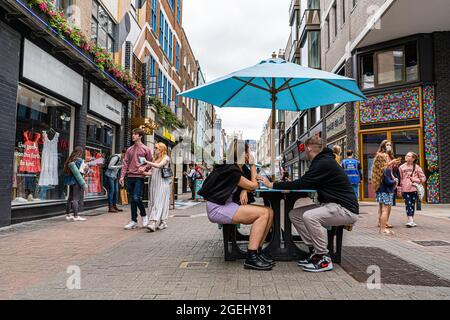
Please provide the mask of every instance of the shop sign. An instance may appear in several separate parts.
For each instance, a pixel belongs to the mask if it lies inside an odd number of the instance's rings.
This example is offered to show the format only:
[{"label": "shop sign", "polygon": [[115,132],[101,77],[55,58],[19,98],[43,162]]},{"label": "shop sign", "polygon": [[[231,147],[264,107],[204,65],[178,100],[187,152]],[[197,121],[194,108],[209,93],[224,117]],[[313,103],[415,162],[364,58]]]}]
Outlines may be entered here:
[{"label": "shop sign", "polygon": [[336,112],[329,117],[326,121],[326,127],[327,137],[332,137],[341,132],[345,130],[346,130],[345,112],[345,108],[341,108]]},{"label": "shop sign", "polygon": [[121,124],[122,114],[122,106],[121,102],[112,97],[98,87],[91,83],[90,88],[90,110],[95,112],[100,115],[112,121],[117,124]]},{"label": "shop sign", "polygon": [[164,137],[169,140],[173,142],[175,142],[175,140],[176,140],[174,135],[169,132],[164,126],[162,132],[163,137]]},{"label": "shop sign", "polygon": [[52,91],[73,101],[78,104],[82,105],[83,89],[83,77],[62,63],[28,40],[25,39],[24,45],[23,66],[22,76]]},{"label": "shop sign", "polygon": [[360,120],[361,124],[367,124],[381,122],[385,122],[401,120],[418,119],[420,118],[420,88],[415,88],[376,96],[368,97],[368,99],[360,104]]}]

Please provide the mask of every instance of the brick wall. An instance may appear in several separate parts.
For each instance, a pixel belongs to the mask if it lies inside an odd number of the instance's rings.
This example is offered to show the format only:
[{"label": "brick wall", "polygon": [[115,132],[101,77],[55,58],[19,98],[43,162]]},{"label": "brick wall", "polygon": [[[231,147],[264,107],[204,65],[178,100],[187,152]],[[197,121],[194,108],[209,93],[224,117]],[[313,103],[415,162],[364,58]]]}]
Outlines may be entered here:
[{"label": "brick wall", "polygon": [[0,111],[2,116],[0,118],[0,134],[1,138],[0,149],[0,208],[0,227],[10,225],[11,221],[11,195],[14,151],[16,128],[16,100],[19,74],[20,56],[20,35],[12,29],[0,21],[0,41],[2,44],[2,50],[0,50]]},{"label": "brick wall", "polygon": [[448,58],[450,54],[450,32],[436,32],[434,36],[435,73],[436,87],[436,113],[438,137],[438,147],[440,168],[441,188],[441,203],[450,203],[450,145],[450,114],[448,111],[450,107],[450,59]]}]

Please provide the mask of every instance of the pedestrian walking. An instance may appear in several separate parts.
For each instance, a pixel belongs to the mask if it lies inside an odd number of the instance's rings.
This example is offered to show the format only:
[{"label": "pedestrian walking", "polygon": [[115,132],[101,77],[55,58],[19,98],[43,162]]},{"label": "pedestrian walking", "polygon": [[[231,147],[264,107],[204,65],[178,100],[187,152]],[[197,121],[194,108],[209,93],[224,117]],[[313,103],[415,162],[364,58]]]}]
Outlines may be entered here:
[{"label": "pedestrian walking", "polygon": [[406,210],[408,221],[406,224],[407,228],[416,227],[417,225],[414,221],[415,209],[415,205],[418,200],[420,200],[418,194],[418,188],[422,187],[417,184],[422,184],[426,182],[426,177],[423,172],[422,168],[417,164],[418,160],[418,155],[413,152],[408,152],[405,157],[406,163],[400,166],[399,170],[400,172],[400,185],[399,189],[405,201]]},{"label": "pedestrian walking", "polygon": [[191,191],[191,196],[190,200],[195,200],[195,178],[196,172],[194,166],[194,164],[189,164],[189,172],[184,172],[184,174],[187,178],[189,187]]},{"label": "pedestrian walking", "polygon": [[336,161],[340,166],[341,164],[342,158],[341,153],[342,155],[342,150],[340,146],[339,145],[335,145],[334,147],[333,145],[333,153]]},{"label": "pedestrian walking", "polygon": [[108,205],[109,209],[108,212],[122,212],[123,210],[118,208],[117,206],[119,194],[119,173],[122,166],[123,159],[126,153],[127,149],[123,148],[120,154],[113,154],[105,163],[106,170],[104,175],[106,179],[108,194]]},{"label": "pedestrian walking", "polygon": [[124,228],[128,230],[133,229],[138,227],[137,218],[137,210],[139,209],[142,220],[142,226],[145,227],[148,225],[148,218],[142,198],[142,196],[144,185],[144,178],[145,176],[143,172],[140,168],[149,169],[145,162],[146,160],[151,161],[153,160],[151,150],[141,141],[145,133],[141,128],[135,128],[132,132],[132,137],[133,145],[127,151],[123,160],[121,175],[119,182],[121,186],[124,186],[124,178],[127,177],[127,184],[130,201],[131,211],[131,221]]},{"label": "pedestrian walking", "polygon": [[[77,145],[66,161],[64,165],[64,184],[69,187],[69,194],[66,205],[66,220],[71,221],[86,221],[86,218],[79,216],[79,207],[80,203],[81,195],[84,190],[83,187],[84,183],[83,176],[87,167],[84,162],[83,157],[83,148]],[[71,211],[74,211],[72,216]]]},{"label": "pedestrian walking", "polygon": [[241,224],[252,225],[250,232],[247,252],[247,256],[244,262],[244,268],[258,270],[268,270],[272,269],[274,262],[271,257],[262,252],[262,246],[272,225],[273,219],[273,212],[271,208],[258,205],[238,204],[233,201],[233,196],[239,187],[248,192],[256,190],[258,186],[256,178],[256,167],[251,165],[251,179],[244,178],[242,168],[245,163],[245,157],[244,148],[237,148],[242,142],[235,140],[231,143],[227,153],[228,163],[225,159],[223,164],[215,164],[214,169],[205,181],[199,193],[206,201],[207,214],[210,221],[214,223],[223,224]]},{"label": "pedestrian walking", "polygon": [[145,175],[151,176],[151,179],[149,191],[149,223],[147,227],[150,231],[154,232],[158,229],[161,230],[167,228],[167,221],[169,212],[171,185],[171,177],[164,177],[162,172],[163,168],[168,168],[170,165],[170,159],[167,153],[167,146],[163,143],[157,143],[154,150],[155,160],[154,162],[146,161],[146,164],[152,167],[151,172],[144,172]]},{"label": "pedestrian walking", "polygon": [[[392,141],[387,140],[382,141],[376,154],[374,160],[371,175],[371,179],[373,190],[376,192],[376,197],[377,199],[383,195],[377,193],[377,191],[379,188],[383,179],[384,170],[388,167],[390,167],[394,178],[399,179],[395,174],[393,168],[397,167],[400,163],[400,159],[395,159],[393,153]],[[383,203],[386,202],[390,204],[389,210],[387,210],[386,228],[393,228],[393,226],[389,223],[390,213],[391,212],[390,208],[395,202],[395,191],[396,187],[393,188],[392,194],[384,195],[385,201],[379,202],[378,215],[378,228],[381,228],[381,217],[383,213]],[[387,201],[387,197],[389,197],[389,201]]]},{"label": "pedestrian walking", "polygon": [[357,199],[359,199],[359,185],[362,180],[362,172],[360,160],[354,159],[354,154],[353,150],[349,149],[346,152],[347,158],[343,160],[341,165],[346,173],[348,177],[354,191],[356,195]]},{"label": "pedestrian walking", "polygon": [[376,200],[379,205],[379,220],[378,225],[380,234],[387,235],[391,235],[394,233],[387,228],[393,228],[388,223],[393,203],[394,191],[398,184],[399,180],[393,174],[393,166],[398,165],[399,161],[398,159],[390,160],[390,158],[386,152],[390,150],[391,144],[389,141],[383,141],[377,154],[374,160],[372,171],[372,185],[376,193]]},{"label": "pedestrian walking", "polygon": [[309,249],[310,255],[305,259],[298,262],[305,272],[320,272],[332,270],[333,264],[329,252],[327,243],[328,237],[325,227],[337,226],[354,224],[358,220],[359,206],[356,196],[343,169],[336,161],[332,150],[328,148],[323,148],[322,138],[312,137],[305,140],[305,150],[307,159],[311,161],[309,170],[300,178],[292,182],[284,182],[272,183],[266,178],[261,176],[257,177],[266,187],[281,190],[303,190],[308,189],[317,190],[320,206],[315,204],[294,209],[289,214],[292,223]]}]

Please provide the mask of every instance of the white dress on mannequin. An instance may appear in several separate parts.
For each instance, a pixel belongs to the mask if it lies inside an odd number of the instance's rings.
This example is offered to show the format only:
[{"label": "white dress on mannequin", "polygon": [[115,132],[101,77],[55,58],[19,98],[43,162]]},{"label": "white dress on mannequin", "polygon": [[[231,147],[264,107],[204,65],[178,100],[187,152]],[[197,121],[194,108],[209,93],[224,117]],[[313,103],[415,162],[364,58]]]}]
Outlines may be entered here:
[{"label": "white dress on mannequin", "polygon": [[60,133],[56,132],[52,140],[49,140],[47,133],[43,131],[43,137],[44,143],[41,160],[41,171],[39,179],[39,186],[54,186],[58,185],[58,144],[59,134]]}]

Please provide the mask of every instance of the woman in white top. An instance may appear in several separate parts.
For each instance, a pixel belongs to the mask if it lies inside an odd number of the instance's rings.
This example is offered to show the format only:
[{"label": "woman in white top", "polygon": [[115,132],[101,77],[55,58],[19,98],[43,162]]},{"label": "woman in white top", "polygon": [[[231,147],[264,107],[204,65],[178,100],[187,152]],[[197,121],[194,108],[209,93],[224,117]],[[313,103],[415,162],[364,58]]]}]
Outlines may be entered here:
[{"label": "woman in white top", "polygon": [[153,232],[159,229],[161,230],[167,228],[167,221],[169,211],[171,184],[171,178],[162,178],[162,167],[166,168],[170,166],[170,159],[167,153],[167,146],[163,143],[157,143],[155,146],[154,156],[155,154],[155,162],[146,161],[146,163],[152,167],[151,172],[145,172],[144,174],[151,177],[151,181],[149,191],[149,218],[150,222],[147,227],[151,231]]}]

